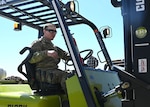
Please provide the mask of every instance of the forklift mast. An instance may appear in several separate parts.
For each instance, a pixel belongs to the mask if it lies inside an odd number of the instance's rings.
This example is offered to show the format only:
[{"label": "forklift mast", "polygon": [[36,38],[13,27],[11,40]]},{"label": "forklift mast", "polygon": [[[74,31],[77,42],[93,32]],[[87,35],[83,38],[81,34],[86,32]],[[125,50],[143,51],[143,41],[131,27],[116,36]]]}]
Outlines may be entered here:
[{"label": "forklift mast", "polygon": [[[150,99],[150,89],[148,88],[150,83],[150,50],[149,52],[150,46],[150,42],[149,44],[150,38],[150,15],[149,17],[150,9],[150,5],[149,7],[150,1],[148,0],[123,0],[119,1],[115,0],[111,0],[112,5],[115,7],[121,7],[122,15],[123,19],[124,35],[125,63],[125,71],[130,74],[131,74],[133,78],[132,79],[127,77],[126,79],[123,79],[123,81],[130,81],[132,85],[132,87],[131,88],[127,90],[128,98],[131,101],[127,101],[123,102],[123,107],[139,107],[143,106],[148,107],[149,105],[150,104],[148,99]],[[134,81],[133,79],[134,77]]]},{"label": "forklift mast", "polygon": [[[119,2],[117,1],[116,0],[112,0],[112,4],[116,7],[117,6],[121,7],[122,11],[123,20],[124,28],[124,40],[125,58],[125,63],[126,71],[132,74],[138,78],[145,82],[150,83],[150,77],[149,79],[150,73],[150,51],[147,51],[150,49],[150,45],[149,43],[150,37],[148,36],[150,32],[150,22],[149,18],[150,18],[148,14],[149,14],[150,10],[149,4],[150,2],[149,0],[127,0],[129,1],[123,0]],[[116,3],[114,2],[116,1]]]}]

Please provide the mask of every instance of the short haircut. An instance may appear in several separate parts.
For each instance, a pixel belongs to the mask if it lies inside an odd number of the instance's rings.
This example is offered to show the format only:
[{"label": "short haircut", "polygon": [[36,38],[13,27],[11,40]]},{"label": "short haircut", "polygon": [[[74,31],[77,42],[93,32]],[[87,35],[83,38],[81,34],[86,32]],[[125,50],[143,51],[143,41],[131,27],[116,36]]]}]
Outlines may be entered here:
[{"label": "short haircut", "polygon": [[45,29],[49,26],[53,26],[57,27],[55,25],[51,23],[48,23],[44,25],[43,28],[44,29]]}]

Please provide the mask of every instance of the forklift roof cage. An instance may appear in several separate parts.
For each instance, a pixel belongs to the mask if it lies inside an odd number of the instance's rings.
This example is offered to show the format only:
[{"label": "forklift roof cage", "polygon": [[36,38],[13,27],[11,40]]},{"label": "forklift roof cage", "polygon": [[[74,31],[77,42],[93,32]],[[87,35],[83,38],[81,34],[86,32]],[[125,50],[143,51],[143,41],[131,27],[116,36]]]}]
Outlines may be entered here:
[{"label": "forklift roof cage", "polygon": [[[6,18],[17,22],[23,24],[21,25],[26,25],[30,27],[34,28],[38,30],[40,30],[44,24],[48,23],[52,23],[56,25],[57,28],[59,28],[58,20],[56,16],[56,14],[52,5],[50,4],[52,3],[47,1],[49,0],[7,0],[6,2],[0,1],[0,16],[2,16]],[[88,24],[92,29],[96,29],[96,26],[90,22],[85,18],[83,17],[79,14],[75,12],[73,12],[70,14],[67,13],[69,12],[68,10],[65,5],[65,4],[60,1],[59,0],[60,7],[64,9],[61,9],[64,11],[63,14],[65,17],[65,21],[66,21],[68,26],[73,25],[84,23],[84,24]],[[41,36],[40,34],[39,36]]]}]

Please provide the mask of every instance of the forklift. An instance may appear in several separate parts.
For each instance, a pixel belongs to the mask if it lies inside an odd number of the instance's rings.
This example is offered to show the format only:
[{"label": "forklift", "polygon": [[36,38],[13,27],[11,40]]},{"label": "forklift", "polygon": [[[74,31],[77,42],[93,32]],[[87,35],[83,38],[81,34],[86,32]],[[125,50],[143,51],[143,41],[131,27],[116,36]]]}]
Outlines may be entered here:
[{"label": "forklift", "polygon": [[[38,30],[38,39],[43,35],[42,28],[43,25],[49,22],[55,24],[57,28],[60,28],[65,42],[73,63],[74,70],[70,70],[70,74],[66,80],[67,91],[67,95],[60,91],[60,87],[50,84],[43,90],[42,86],[38,86],[36,79],[33,65],[28,62],[31,57],[33,53],[30,47],[25,47],[19,52],[22,54],[27,51],[29,51],[28,55],[21,63],[18,67],[18,71],[26,77],[28,81],[22,81],[22,84],[17,81],[0,80],[0,107],[68,107],[66,106],[73,107],[140,107],[144,105],[144,107],[149,105],[148,99],[150,98],[149,94],[150,84],[149,86],[150,79],[148,78],[149,72],[149,53],[148,49],[149,44],[148,40],[149,26],[148,28],[149,23],[148,16],[149,9],[148,5],[150,1],[148,0],[123,0],[119,1],[115,0],[111,0],[112,5],[115,7],[120,7],[122,12],[123,19],[124,25],[124,38],[125,54],[125,58],[121,64],[115,61],[112,61],[107,50],[103,39],[110,35],[110,29],[106,28],[100,32],[94,23],[93,23],[75,11],[74,7],[75,5],[74,1],[70,1],[65,4],[61,1],[57,0],[2,0],[0,3],[0,16],[7,18],[16,22],[14,26],[14,30],[22,30],[22,24]],[[91,49],[87,49],[79,52],[75,39],[71,33],[69,27],[70,26],[81,25],[79,24],[84,24],[90,27],[94,33],[100,48],[105,58],[106,62],[104,70],[96,68],[98,61],[92,55],[94,51]],[[84,52],[89,52],[83,59],[80,54]],[[67,100],[70,105],[64,106],[62,102]],[[25,65],[26,69],[27,70],[23,71],[23,66]],[[86,65],[83,61],[88,60]],[[120,69],[120,67],[124,67],[124,69]],[[64,64],[69,65],[68,62]]]}]

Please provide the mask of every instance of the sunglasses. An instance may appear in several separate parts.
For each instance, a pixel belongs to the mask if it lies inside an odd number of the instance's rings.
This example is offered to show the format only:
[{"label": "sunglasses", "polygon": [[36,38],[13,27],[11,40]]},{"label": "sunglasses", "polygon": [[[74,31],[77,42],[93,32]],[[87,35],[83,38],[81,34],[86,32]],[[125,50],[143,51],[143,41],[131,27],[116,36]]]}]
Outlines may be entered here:
[{"label": "sunglasses", "polygon": [[57,32],[58,31],[51,29],[44,29],[47,31],[51,33],[55,32],[56,34]]}]

